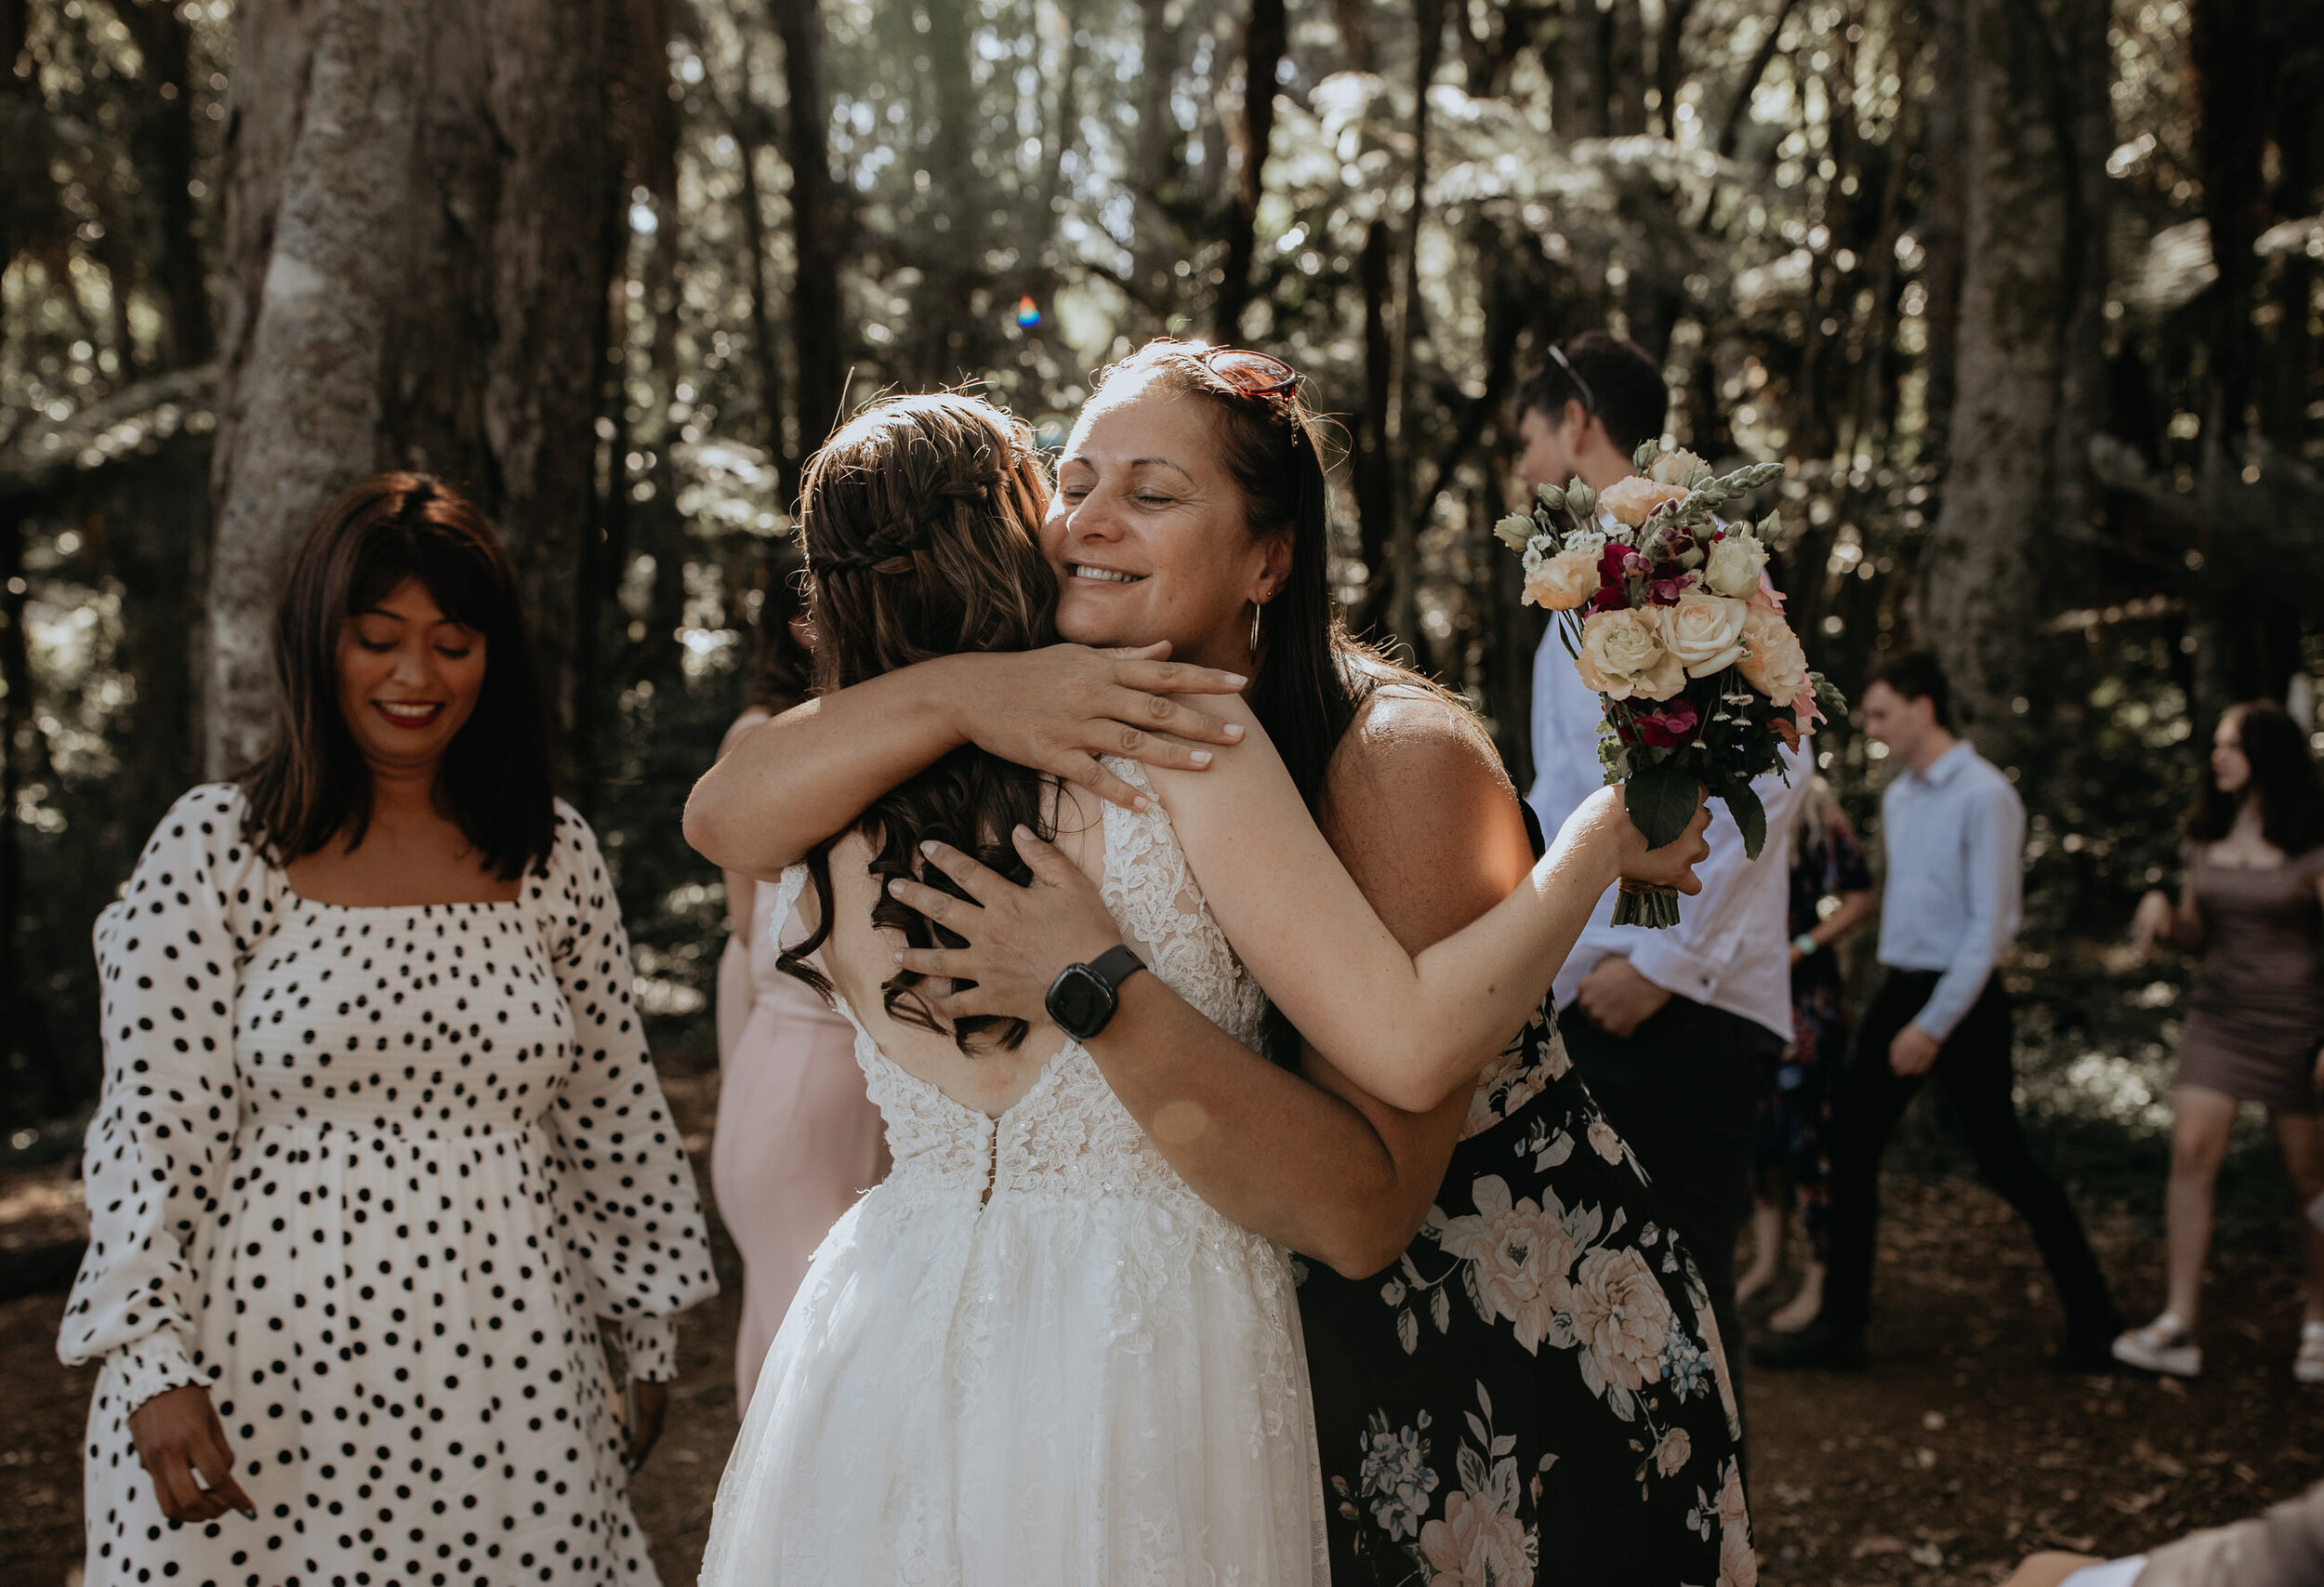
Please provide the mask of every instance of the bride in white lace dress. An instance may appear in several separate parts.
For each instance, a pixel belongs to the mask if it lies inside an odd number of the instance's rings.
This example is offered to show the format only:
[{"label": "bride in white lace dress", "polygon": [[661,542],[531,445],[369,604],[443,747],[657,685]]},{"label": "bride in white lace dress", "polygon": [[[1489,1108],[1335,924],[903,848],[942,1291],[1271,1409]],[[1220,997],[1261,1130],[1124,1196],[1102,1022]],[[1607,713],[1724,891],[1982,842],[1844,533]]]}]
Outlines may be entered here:
[{"label": "bride in white lace dress", "polygon": [[[954,999],[897,965],[932,946],[930,884],[959,892],[926,856],[952,843],[1015,880],[1030,877],[1012,835],[1032,828],[1093,879],[1124,945],[1204,1017],[1258,1049],[1269,985],[1287,1014],[1355,1060],[1412,1075],[1475,1068],[1523,1025],[1603,890],[1622,871],[1690,885],[1702,822],[1653,869],[1611,799],[1585,807],[1523,889],[1476,924],[1413,959],[1386,931],[1318,834],[1265,735],[1239,710],[1251,736],[1228,765],[1197,779],[1110,760],[1112,774],[1157,797],[1130,811],[969,747],[852,793],[864,816],[782,875],[776,919],[798,899],[812,933],[783,959],[828,991],[857,1030],[855,1053],[886,1121],[893,1171],[844,1217],[818,1252],[769,1354],[720,1488],[701,1580],[706,1585],[928,1583],[1034,1587],[1110,1583],[1326,1584],[1328,1575],[1317,1454],[1288,1254],[1202,1202],[1116,1098],[1086,1049],[1052,1025],[932,1012]],[[934,395],[878,403],[838,433],[809,468],[800,514],[815,590],[818,689],[825,693],[945,652],[1029,648],[1051,641],[1056,576],[1037,538],[1048,485],[1021,425],[974,399]],[[1164,805],[1172,803],[1217,884],[1206,897]],[[1206,1128],[1163,1107],[1155,1132]]]}]

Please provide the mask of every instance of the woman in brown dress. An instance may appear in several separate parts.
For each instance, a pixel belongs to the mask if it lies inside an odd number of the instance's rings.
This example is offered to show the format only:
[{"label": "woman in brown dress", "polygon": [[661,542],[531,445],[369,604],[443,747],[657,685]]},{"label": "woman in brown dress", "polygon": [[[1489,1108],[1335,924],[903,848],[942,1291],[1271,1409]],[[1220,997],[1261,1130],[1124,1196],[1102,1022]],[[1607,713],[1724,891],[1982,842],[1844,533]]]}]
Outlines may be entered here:
[{"label": "woman in brown dress", "polygon": [[[2202,955],[2182,1041],[2174,1093],[2173,1157],[2167,1199],[2168,1300],[2160,1316],[2117,1338],[2112,1353],[2128,1365],[2185,1377],[2199,1373],[2201,1356],[2194,1335],[2201,1275],[2212,1223],[2215,1183],[2239,1104],[2265,1104],[2299,1204],[2304,1209],[2324,1193],[2324,1130],[2319,1129],[2317,1093],[2324,1079],[2324,792],[2303,730],[2274,704],[2256,702],[2231,708],[2215,731],[2208,783],[2188,819],[2183,894],[2175,908],[2160,892],[2143,898],[2133,925],[2136,936]],[[2305,1267],[2305,1309],[2294,1375],[2301,1382],[2324,1382],[2324,1228],[2298,1220]]]}]

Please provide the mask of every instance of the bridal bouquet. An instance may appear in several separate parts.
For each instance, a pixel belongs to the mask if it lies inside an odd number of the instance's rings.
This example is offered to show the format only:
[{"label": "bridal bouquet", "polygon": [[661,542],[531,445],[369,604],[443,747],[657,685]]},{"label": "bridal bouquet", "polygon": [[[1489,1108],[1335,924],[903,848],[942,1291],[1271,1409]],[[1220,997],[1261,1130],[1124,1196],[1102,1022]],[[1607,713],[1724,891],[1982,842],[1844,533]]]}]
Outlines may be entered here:
[{"label": "bridal bouquet", "polygon": [[[1597,493],[1585,483],[1539,487],[1533,511],[1501,519],[1495,534],[1525,559],[1525,601],[1546,608],[1585,682],[1604,703],[1598,749],[1607,783],[1623,786],[1626,812],[1652,847],[1682,837],[1703,787],[1726,802],[1754,860],[1764,843],[1767,819],[1750,780],[1782,765],[1778,746],[1845,703],[1829,681],[1808,668],[1801,643],[1783,616],[1784,600],[1764,571],[1779,519],[1774,512],[1756,525],[1722,523],[1714,511],[1780,475],[1781,464],[1760,464],[1717,477],[1698,456],[1649,441],[1633,458],[1641,472]],[[1675,892],[1624,884],[1613,923],[1667,927],[1680,919]]]}]

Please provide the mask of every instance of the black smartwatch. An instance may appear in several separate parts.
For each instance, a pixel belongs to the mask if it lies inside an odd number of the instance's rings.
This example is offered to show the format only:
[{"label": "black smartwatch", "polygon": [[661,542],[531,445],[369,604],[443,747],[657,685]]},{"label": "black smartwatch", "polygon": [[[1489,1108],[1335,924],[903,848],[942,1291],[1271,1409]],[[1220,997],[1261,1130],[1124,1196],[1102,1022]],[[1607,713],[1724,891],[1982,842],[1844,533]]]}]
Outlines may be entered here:
[{"label": "black smartwatch", "polygon": [[1083,1042],[1095,1038],[1107,1025],[1118,1006],[1118,988],[1131,974],[1145,968],[1142,960],[1126,946],[1116,945],[1091,962],[1067,965],[1058,975],[1045,996],[1045,1007],[1051,1020],[1069,1036]]}]

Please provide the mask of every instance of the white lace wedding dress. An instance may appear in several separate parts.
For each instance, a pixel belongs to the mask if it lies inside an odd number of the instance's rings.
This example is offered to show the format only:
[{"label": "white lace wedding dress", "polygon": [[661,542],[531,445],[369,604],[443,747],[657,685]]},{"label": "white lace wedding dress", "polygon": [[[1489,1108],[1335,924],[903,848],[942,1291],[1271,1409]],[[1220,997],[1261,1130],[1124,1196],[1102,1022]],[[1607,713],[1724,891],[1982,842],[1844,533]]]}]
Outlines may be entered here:
[{"label": "white lace wedding dress", "polygon": [[[1286,1251],[1215,1212],[1185,1185],[1119,1103],[1084,1047],[1068,1040],[1024,1095],[997,1119],[965,1106],[887,1058],[843,1001],[871,1096],[884,1115],[894,1170],[838,1223],[818,1251],[771,1350],[720,1489],[701,1580],[706,1587],[882,1587],[926,1582],[977,1587],[1103,1587],[1130,1583],[1326,1587],[1327,1572],[1320,1483],[1297,1306]],[[1209,1019],[1256,1047],[1264,1002],[1206,907],[1159,805],[1137,813],[1103,806],[1104,901],[1146,964]],[[805,877],[793,866],[773,916],[785,919]],[[1137,766],[1109,761],[1117,774],[1143,787]]]}]

